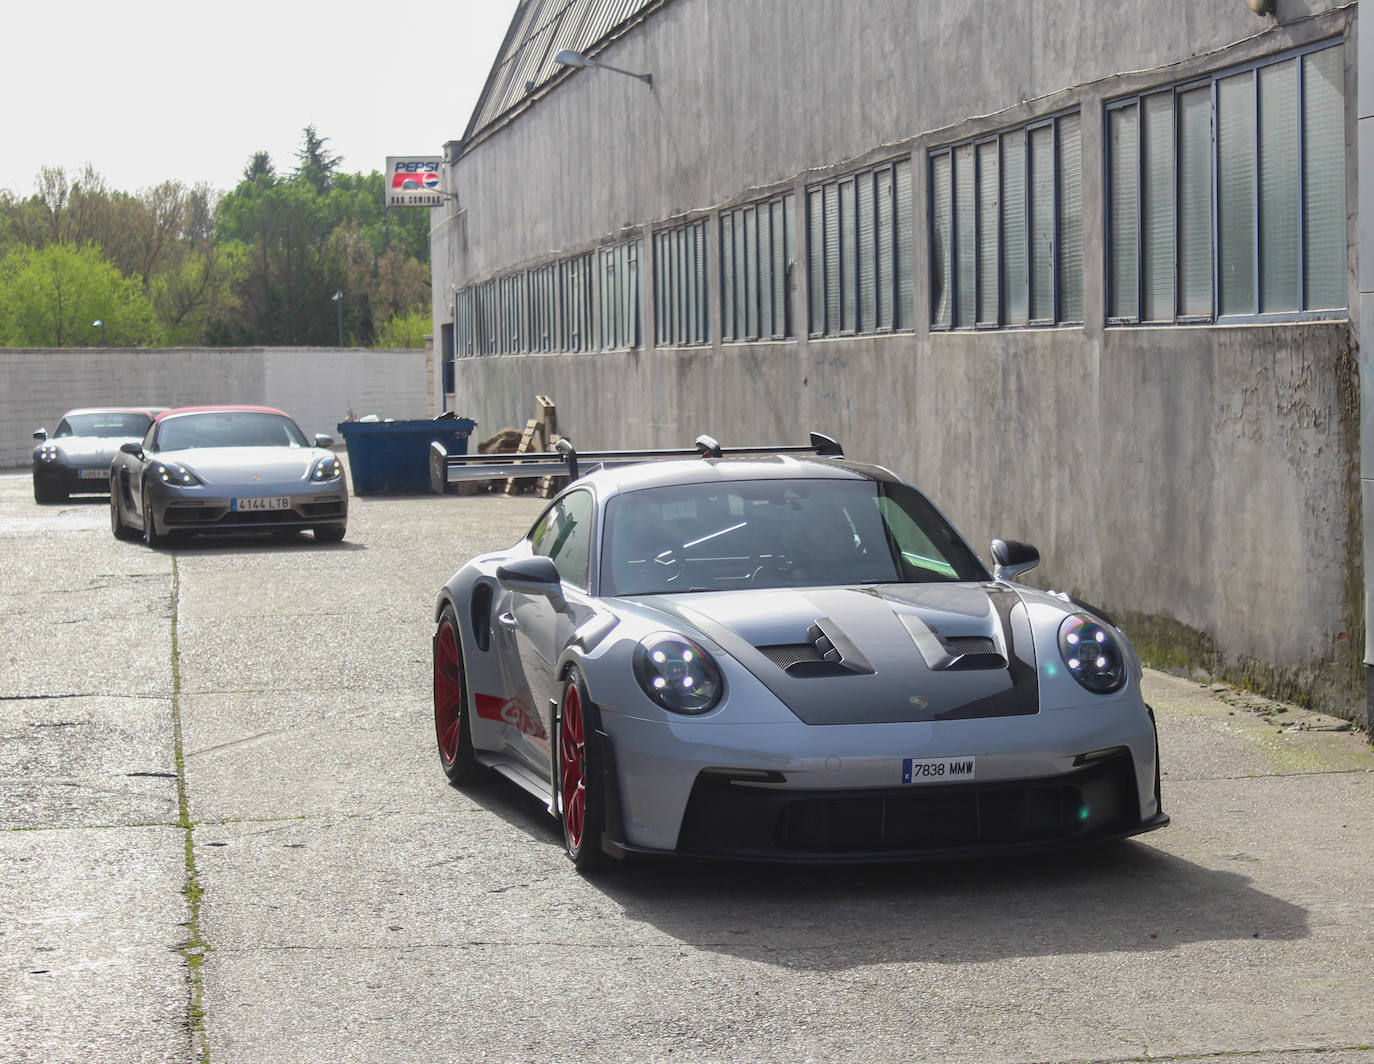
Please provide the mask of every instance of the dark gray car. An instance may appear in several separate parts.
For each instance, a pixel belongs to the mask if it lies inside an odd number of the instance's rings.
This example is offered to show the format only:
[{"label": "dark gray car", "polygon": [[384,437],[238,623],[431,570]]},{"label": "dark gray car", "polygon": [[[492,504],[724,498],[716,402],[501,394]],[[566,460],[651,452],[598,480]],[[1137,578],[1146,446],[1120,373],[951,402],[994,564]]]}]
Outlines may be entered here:
[{"label": "dark gray car", "polygon": [[64,414],[50,438],[45,428],[39,428],[32,437],[40,442],[34,449],[32,458],[34,499],[40,503],[62,502],[73,494],[103,494],[108,492],[111,462],[123,443],[140,441],[151,425],[153,419],[164,407],[103,407],[73,409]]}]

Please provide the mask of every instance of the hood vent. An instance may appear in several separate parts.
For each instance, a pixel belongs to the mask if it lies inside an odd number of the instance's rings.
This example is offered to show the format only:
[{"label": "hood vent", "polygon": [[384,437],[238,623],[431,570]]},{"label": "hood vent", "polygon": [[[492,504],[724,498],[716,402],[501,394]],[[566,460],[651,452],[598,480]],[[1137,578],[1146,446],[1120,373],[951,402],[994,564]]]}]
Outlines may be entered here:
[{"label": "hood vent", "polygon": [[981,636],[942,636],[915,614],[902,614],[901,619],[930,669],[937,670],[1007,669],[1007,659],[998,651],[996,643],[992,638]]},{"label": "hood vent", "polygon": [[831,677],[857,674],[870,675],[876,671],[858,649],[829,618],[822,618],[809,627],[806,634],[810,641],[806,643],[773,645],[757,648],[773,663],[795,678]]}]

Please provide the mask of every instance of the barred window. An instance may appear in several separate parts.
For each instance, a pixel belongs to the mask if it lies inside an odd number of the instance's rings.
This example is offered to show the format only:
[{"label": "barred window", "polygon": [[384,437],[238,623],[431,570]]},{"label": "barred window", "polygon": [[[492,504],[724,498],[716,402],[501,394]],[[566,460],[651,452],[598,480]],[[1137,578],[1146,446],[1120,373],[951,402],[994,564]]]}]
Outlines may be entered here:
[{"label": "barred window", "polygon": [[810,333],[816,336],[884,332],[913,326],[912,189],[910,160],[903,159],[807,188],[808,239],[810,254],[809,285]]},{"label": "barred window", "polygon": [[1078,112],[1071,112],[932,152],[929,157],[931,324],[938,329],[984,328],[1083,321],[1081,128]]},{"label": "barred window", "polygon": [[655,343],[663,345],[706,344],[709,340],[709,292],[706,275],[706,221],[702,220],[654,234],[655,306]]},{"label": "barred window", "polygon": [[1268,58],[1197,81],[1110,103],[1107,110],[1108,161],[1108,319],[1116,325],[1143,322],[1202,322],[1273,315],[1287,317],[1343,311],[1347,306],[1343,57],[1337,41]]},{"label": "barred window", "polygon": [[790,267],[795,263],[795,194],[788,193],[760,202],[724,211],[720,215],[722,338],[723,342],[795,338],[788,283]]},{"label": "barred window", "polygon": [[600,280],[600,333],[602,350],[636,348],[642,345],[642,284],[639,271],[640,257],[640,243],[636,240],[601,249],[599,256]]}]

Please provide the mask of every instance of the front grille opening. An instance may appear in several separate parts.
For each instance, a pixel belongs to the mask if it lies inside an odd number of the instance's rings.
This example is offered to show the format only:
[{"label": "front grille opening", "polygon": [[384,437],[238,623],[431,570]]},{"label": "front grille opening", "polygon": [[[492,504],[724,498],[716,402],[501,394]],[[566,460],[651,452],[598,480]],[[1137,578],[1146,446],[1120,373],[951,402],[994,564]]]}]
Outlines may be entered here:
[{"label": "front grille opening", "polygon": [[1127,832],[1141,820],[1133,764],[1127,751],[1061,776],[1038,780],[938,786],[912,785],[874,791],[804,792],[731,785],[728,780],[702,775],[694,788],[679,840],[679,850],[710,855],[860,858],[958,854],[1037,844],[1070,843]]}]

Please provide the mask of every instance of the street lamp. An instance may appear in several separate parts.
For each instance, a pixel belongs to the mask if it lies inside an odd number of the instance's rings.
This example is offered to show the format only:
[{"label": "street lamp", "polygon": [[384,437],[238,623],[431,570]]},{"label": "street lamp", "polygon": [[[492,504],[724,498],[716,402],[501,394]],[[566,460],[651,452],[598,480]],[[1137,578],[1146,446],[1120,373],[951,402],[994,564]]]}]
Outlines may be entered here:
[{"label": "street lamp", "polygon": [[343,294],[342,290],[338,290],[330,299],[336,304],[338,329],[338,347],[343,348],[342,309],[342,302]]},{"label": "street lamp", "polygon": [[637,73],[607,64],[598,62],[582,53],[566,48],[555,55],[555,62],[561,65],[577,68],[590,67],[608,70],[641,80],[652,89],[652,75],[647,73]]},{"label": "street lamp", "polygon": [[98,319],[92,322],[92,328],[99,327],[101,331],[101,346],[106,346],[106,340],[105,323],[103,319]]}]

